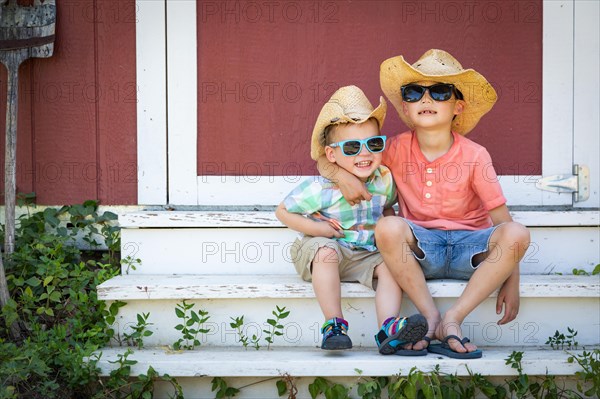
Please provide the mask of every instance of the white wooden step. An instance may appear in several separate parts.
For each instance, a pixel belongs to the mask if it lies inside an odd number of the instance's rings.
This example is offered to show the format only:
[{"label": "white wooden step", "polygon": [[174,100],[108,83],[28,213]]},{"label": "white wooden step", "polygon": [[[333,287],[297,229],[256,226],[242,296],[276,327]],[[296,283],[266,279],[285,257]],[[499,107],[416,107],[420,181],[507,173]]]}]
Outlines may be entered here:
[{"label": "white wooden step", "polygon": [[[283,227],[275,216],[273,211],[140,211],[119,215],[119,225],[123,228],[180,228],[201,227],[205,228],[224,227]],[[529,227],[584,226],[598,226],[600,222],[600,213],[596,210],[564,211],[544,211],[528,210],[526,211],[510,211],[513,219]]]},{"label": "white wooden step", "polygon": [[[199,338],[204,345],[221,347],[240,346],[236,332],[230,326],[231,318],[244,316],[244,335],[256,335],[263,341],[263,329],[268,328],[267,320],[277,305],[290,311],[289,317],[283,321],[283,336],[276,338],[274,346],[317,346],[321,340],[320,329],[323,318],[310,284],[302,281],[296,275],[216,276],[164,276],[131,275],[117,277],[98,286],[99,299],[110,301],[120,300],[128,303],[120,311],[115,328],[122,333],[136,323],[137,314],[150,313],[152,335],[145,340],[147,345],[168,345],[180,338],[180,334],[174,327],[182,321],[175,316],[175,307],[184,299],[195,305],[195,310],[207,310],[212,318],[203,327],[210,329],[209,333]],[[584,345],[600,345],[600,276],[522,276],[520,313],[518,319],[501,327],[496,323],[501,317],[495,313],[496,298],[494,293],[478,307],[463,323],[463,332],[479,345],[510,346],[519,345],[530,346],[541,345],[558,330],[566,332],[568,326],[578,331],[577,341]],[[342,305],[344,316],[350,323],[350,335],[356,347],[373,347],[375,343],[373,337],[377,330],[373,291],[357,283],[342,283]],[[443,312],[452,305],[464,287],[464,281],[437,280],[428,283],[437,306]],[[402,305],[401,315],[408,315],[418,312],[407,298]]]},{"label": "white wooden step", "polygon": [[[123,274],[289,274],[294,273],[289,252],[290,245],[299,234],[282,226],[272,212],[138,212],[120,216],[122,252],[122,258],[140,259],[141,263],[132,265],[125,263],[122,269]],[[598,212],[587,211],[583,212],[514,212],[515,219],[531,226],[532,243],[520,266],[523,274],[571,273],[573,268],[591,271],[600,261],[600,233],[598,227]],[[219,264],[218,270],[214,266],[215,262]]]},{"label": "white wooden step", "polygon": [[[304,282],[298,275],[128,275],[115,277],[97,286],[98,298],[102,300],[121,300],[180,299],[203,299],[300,298],[315,298],[311,283]],[[521,297],[544,298],[578,298],[587,297],[598,298],[600,294],[600,276],[546,275],[521,275],[520,290]],[[459,280],[431,280],[427,283],[433,298],[454,298],[459,297],[468,282]],[[342,298],[374,298],[375,292],[367,287],[356,283],[342,283]]]},{"label": "white wooden step", "polygon": [[[127,358],[139,362],[132,366],[132,375],[144,374],[150,365],[160,374],[168,374],[173,377],[212,377],[216,376],[239,377],[276,377],[288,374],[295,377],[312,376],[330,377],[341,376],[358,376],[357,370],[361,370],[363,376],[378,376],[407,375],[413,367],[425,372],[432,371],[438,364],[441,373],[462,376],[468,376],[470,372],[490,376],[517,376],[517,371],[505,363],[512,351],[522,350],[524,354],[522,359],[523,373],[530,375],[573,375],[582,368],[575,362],[569,363],[566,359],[570,356],[566,351],[537,348],[506,348],[482,347],[483,357],[479,359],[467,360],[458,360],[432,354],[416,357],[405,357],[393,355],[383,356],[373,349],[353,349],[345,351],[324,351],[317,348],[298,348],[278,348],[270,350],[207,348],[175,352],[167,348],[152,348],[136,350]],[[107,375],[117,366],[113,363],[119,355],[125,352],[126,348],[104,348],[98,366],[101,370],[102,375]],[[572,350],[572,354],[580,355],[582,350]]]},{"label": "white wooden step", "polygon": [[[136,265],[134,270],[125,263],[122,268],[122,274],[290,274],[295,272],[289,250],[298,233],[286,228],[176,228],[170,229],[159,228],[155,229],[122,229],[122,258],[140,259],[141,263]],[[598,228],[590,227],[567,228],[545,227],[543,228],[531,228],[532,243],[521,263],[521,274],[540,274],[557,273],[570,274],[574,268],[581,269],[591,272],[596,264],[600,262],[600,240]],[[217,262],[219,267],[215,268]]]}]

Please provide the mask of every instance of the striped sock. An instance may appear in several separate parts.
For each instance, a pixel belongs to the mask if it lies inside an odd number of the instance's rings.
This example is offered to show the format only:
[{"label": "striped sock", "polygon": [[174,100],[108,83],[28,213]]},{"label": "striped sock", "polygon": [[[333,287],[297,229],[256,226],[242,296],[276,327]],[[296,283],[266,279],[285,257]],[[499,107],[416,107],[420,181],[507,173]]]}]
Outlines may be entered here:
[{"label": "striped sock", "polygon": [[334,326],[340,326],[343,333],[347,333],[348,327],[348,322],[344,319],[336,317],[331,319],[324,321],[326,322],[322,325],[321,332],[324,333],[328,332],[334,328]]}]

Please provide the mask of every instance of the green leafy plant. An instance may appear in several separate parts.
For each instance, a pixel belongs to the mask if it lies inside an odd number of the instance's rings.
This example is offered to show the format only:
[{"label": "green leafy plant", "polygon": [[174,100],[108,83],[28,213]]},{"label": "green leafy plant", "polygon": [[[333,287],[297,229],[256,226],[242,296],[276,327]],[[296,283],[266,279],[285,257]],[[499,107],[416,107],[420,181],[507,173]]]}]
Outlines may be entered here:
[{"label": "green leafy plant", "polygon": [[[577,387],[579,392],[583,392],[586,396],[593,397],[600,397],[600,349],[595,349],[591,351],[584,350],[581,355],[575,355],[571,354],[567,361],[570,363],[576,362],[584,369],[575,373],[578,378]],[[588,384],[588,388],[584,386]]]},{"label": "green leafy plant", "polygon": [[280,397],[288,393],[288,399],[295,399],[298,392],[295,381],[294,377],[290,376],[290,375],[286,373],[282,375],[282,378],[276,381],[276,385],[278,393]]},{"label": "green leafy plant", "polygon": [[134,325],[129,327],[132,333],[124,333],[123,336],[128,345],[133,346],[137,346],[140,350],[143,346],[143,339],[152,335],[153,333],[152,331],[148,330],[148,326],[153,325],[153,323],[148,323],[149,313],[136,314],[137,323]]},{"label": "green leafy plant", "polygon": [[119,365],[118,367],[112,370],[108,378],[101,385],[101,390],[97,392],[93,395],[92,399],[103,399],[107,398],[124,399],[134,398],[149,399],[153,398],[154,382],[160,380],[169,382],[174,389],[174,398],[179,399],[184,399],[182,388],[175,379],[166,374],[162,376],[150,365],[146,373],[138,375],[136,379],[131,379],[131,367],[139,362],[128,358],[133,352],[128,348],[125,353],[117,355],[117,360],[108,362]]},{"label": "green leafy plant", "polygon": [[509,392],[518,398],[552,399],[565,398],[578,398],[581,396],[572,390],[559,388],[556,382],[556,377],[552,375],[546,375],[543,377],[530,377],[523,373],[522,363],[523,353],[514,351],[506,361],[506,364],[517,370],[518,374],[516,378],[507,381]]},{"label": "green leafy plant", "polygon": [[390,381],[388,377],[378,377],[369,379],[362,377],[362,370],[356,369],[355,370],[360,376],[356,384],[357,386],[357,392],[362,399],[376,399],[381,398],[382,392],[384,388],[388,385]]},{"label": "green leafy plant", "polygon": [[586,276],[599,275],[600,273],[600,264],[597,264],[591,273],[583,269],[579,269],[575,268],[572,269],[572,274],[575,275]]},{"label": "green leafy plant", "polygon": [[244,316],[234,317],[236,318],[230,317],[230,319],[234,321],[230,324],[231,328],[235,328],[238,338],[238,342],[241,342],[244,348],[247,348],[250,343],[258,351],[260,347],[259,341],[259,337],[254,334],[250,337],[246,336],[243,332],[244,320]]},{"label": "green leafy plant", "polygon": [[129,255],[122,259],[121,260],[121,265],[125,266],[125,274],[129,274],[130,270],[137,270],[137,267],[141,265],[141,259],[132,257],[133,256]]},{"label": "green leafy plant", "polygon": [[34,204],[36,199],[36,195],[35,192],[31,192],[27,193],[17,193],[16,198],[16,205],[20,207],[27,206],[29,211],[29,206]]},{"label": "green leafy plant", "polygon": [[321,377],[317,377],[308,387],[310,395],[312,399],[316,399],[318,395],[323,394],[326,399],[345,399],[350,398],[349,393],[350,389],[341,384],[331,382],[326,379]]},{"label": "green leafy plant", "polygon": [[111,303],[107,309],[103,311],[104,318],[106,323],[106,332],[108,337],[116,339],[119,344],[122,344],[120,334],[114,330],[116,319],[120,308],[126,306],[127,304],[126,302],[117,300]]},{"label": "green leafy plant", "polygon": [[192,310],[195,304],[187,304],[185,299],[181,304],[177,304],[176,307],[175,312],[178,318],[182,320],[182,323],[175,326],[175,329],[181,332],[182,336],[179,340],[173,343],[173,348],[177,350],[180,349],[186,349],[193,350],[196,346],[200,346],[201,342],[197,339],[199,334],[207,334],[211,330],[200,327],[210,319],[207,311],[200,310],[197,312]]},{"label": "green leafy plant", "polygon": [[266,349],[270,349],[270,345],[273,344],[275,336],[282,336],[284,326],[279,322],[288,317],[291,311],[286,311],[286,307],[279,308],[276,304],[276,310],[272,311],[272,313],[275,317],[275,319],[267,319],[267,323],[269,326],[269,328],[262,331],[266,334],[265,340],[268,344]]},{"label": "green leafy plant", "polygon": [[506,364],[517,370],[518,374],[518,377],[512,380],[508,381],[508,386],[510,392],[515,394],[517,398],[525,398],[529,390],[529,378],[527,374],[523,374],[522,361],[523,356],[523,352],[517,351],[513,351],[506,361]]},{"label": "green leafy plant", "polygon": [[109,363],[116,364],[119,366],[110,372],[109,377],[105,385],[105,390],[111,393],[119,392],[121,389],[129,384],[129,377],[131,373],[131,366],[137,364],[137,361],[128,359],[129,356],[133,353],[131,349],[127,349],[125,353],[117,355],[117,360],[113,361],[109,361]]},{"label": "green leafy plant", "polygon": [[237,395],[240,391],[240,389],[230,387],[224,379],[220,377],[214,377],[211,381],[212,386],[211,389],[212,393],[216,391],[216,398],[231,398]]},{"label": "green leafy plant", "polygon": [[[507,390],[502,386],[493,384],[480,374],[476,373],[472,373],[469,369],[470,380],[473,386],[479,390],[483,394],[488,398],[493,399],[499,399],[507,397]],[[452,381],[456,380],[456,377],[452,376],[448,376],[447,378]],[[461,391],[460,394],[464,394]]]},{"label": "green leafy plant", "polygon": [[[100,233],[104,239],[104,242],[107,248],[107,262],[114,265],[119,263],[119,259],[121,247],[120,230],[120,226],[108,222],[102,224]],[[110,216],[110,219],[106,220],[115,220],[116,216]]]},{"label": "green leafy plant", "polygon": [[559,350],[564,350],[566,345],[568,349],[577,349],[578,343],[575,339],[578,332],[571,328],[567,327],[568,334],[561,333],[557,329],[554,336],[549,337],[546,343],[550,345],[552,349]]},{"label": "green leafy plant", "polygon": [[423,373],[419,372],[414,366],[409,372],[408,376],[398,376],[396,380],[389,384],[388,389],[388,395],[391,397],[414,397],[416,398],[421,386],[424,385]]},{"label": "green leafy plant", "polygon": [[[158,377],[152,369],[136,378],[126,377],[126,369],[132,365],[126,355],[122,357],[119,371],[108,377],[101,378],[97,363],[99,359],[98,349],[106,346],[113,337],[120,341],[117,319],[119,310],[126,302],[116,301],[108,304],[97,299],[96,286],[120,273],[120,239],[119,228],[114,222],[116,215],[98,211],[98,201],[87,201],[83,204],[46,209],[36,212],[27,207],[27,213],[18,219],[15,237],[15,251],[5,262],[8,287],[12,299],[1,310],[0,318],[6,321],[17,322],[24,340],[11,342],[5,323],[0,323],[0,398],[84,398],[105,399],[150,397],[152,389],[151,382],[157,379],[171,382],[179,399],[183,397],[176,387],[177,381],[167,376]],[[135,331],[130,337],[136,342]]]},{"label": "green leafy plant", "polygon": [[[266,335],[264,339],[267,343],[267,349],[270,349],[270,345],[272,345],[276,336],[282,336],[284,327],[280,322],[282,320],[288,317],[291,311],[286,311],[286,307],[280,307],[276,305],[276,309],[271,312],[275,317],[274,319],[268,318],[265,323],[268,327],[262,331]],[[260,350],[260,338],[255,334],[250,337],[244,334],[244,316],[237,317],[229,317],[233,321],[228,325],[235,330],[238,337],[238,342],[241,342],[244,348],[247,348],[250,344],[255,350]]]}]

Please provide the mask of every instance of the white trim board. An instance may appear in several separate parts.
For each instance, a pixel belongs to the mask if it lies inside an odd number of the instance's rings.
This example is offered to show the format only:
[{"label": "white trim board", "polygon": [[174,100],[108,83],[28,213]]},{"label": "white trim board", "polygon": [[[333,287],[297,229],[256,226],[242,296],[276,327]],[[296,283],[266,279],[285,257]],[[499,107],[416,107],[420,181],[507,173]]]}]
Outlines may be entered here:
[{"label": "white trim board", "polygon": [[197,164],[197,148],[196,144],[197,130],[197,56],[196,23],[196,2],[187,0],[169,0],[166,4],[167,10],[166,17],[167,40],[168,123],[168,139],[169,147],[168,154],[169,204],[194,204],[197,196],[196,174]]},{"label": "white trim board", "polygon": [[136,0],[136,78],[138,91],[137,96],[137,146],[138,196],[137,203],[142,204],[167,204],[167,137],[166,90],[167,86],[166,77],[166,55],[164,51],[166,43],[164,25],[165,3],[161,1]]},{"label": "white trim board", "polygon": [[[196,168],[197,144],[197,82],[196,3],[184,0],[167,1],[164,15],[154,14],[154,29],[166,25],[167,36],[168,94],[168,138],[169,146],[168,179],[169,203],[177,205],[276,205],[294,184],[280,184],[285,177],[262,176],[226,177],[217,176],[211,177],[197,176]],[[542,170],[544,175],[571,173],[573,161],[573,78],[574,26],[580,23],[573,18],[582,18],[574,14],[574,1],[544,1],[543,8],[543,154]],[[501,183],[510,205],[572,205],[572,195],[560,194],[538,191],[533,184],[540,176],[502,176]],[[152,159],[152,143],[141,143],[139,151],[142,159]],[[141,199],[149,190],[140,181],[139,190]],[[148,84],[142,74],[137,80],[141,87]],[[557,88],[561,90],[562,96],[555,96]],[[151,40],[139,36],[138,41]],[[143,57],[139,62],[151,62]],[[143,140],[138,129],[138,141]],[[160,181],[161,177],[152,176]],[[141,4],[146,1],[137,0]]]},{"label": "white trim board", "polygon": [[[197,176],[198,195],[196,204],[209,206],[226,205],[238,206],[247,205],[276,205],[305,178],[314,178],[314,176]],[[527,176],[507,175],[498,177],[509,205],[541,206],[572,205],[572,193],[552,193],[541,191],[535,187],[535,182],[542,176]],[[568,169],[565,173],[569,173],[571,169],[570,165]]]},{"label": "white trim board", "polygon": [[600,207],[600,157],[598,153],[600,146],[600,115],[598,111],[600,104],[600,26],[597,19],[600,14],[600,1],[577,1],[575,5],[575,18],[576,22],[574,36],[574,105],[574,163],[587,165],[590,169],[590,197],[587,201],[575,204],[576,207]]}]

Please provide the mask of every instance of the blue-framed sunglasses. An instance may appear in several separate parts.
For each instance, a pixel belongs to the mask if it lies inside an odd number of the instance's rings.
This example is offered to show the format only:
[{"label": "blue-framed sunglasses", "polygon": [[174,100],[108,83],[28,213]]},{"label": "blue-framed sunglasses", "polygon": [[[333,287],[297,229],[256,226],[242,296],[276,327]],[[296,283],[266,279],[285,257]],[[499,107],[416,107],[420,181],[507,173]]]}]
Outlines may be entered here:
[{"label": "blue-framed sunglasses", "polygon": [[340,147],[344,156],[354,156],[358,155],[361,151],[364,144],[369,152],[373,153],[377,153],[381,152],[385,149],[385,145],[387,137],[385,136],[375,136],[362,140],[355,139],[351,140],[347,140],[329,144],[331,148]]}]

